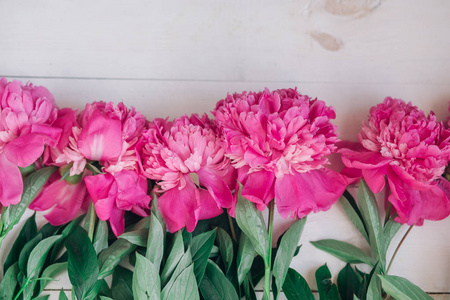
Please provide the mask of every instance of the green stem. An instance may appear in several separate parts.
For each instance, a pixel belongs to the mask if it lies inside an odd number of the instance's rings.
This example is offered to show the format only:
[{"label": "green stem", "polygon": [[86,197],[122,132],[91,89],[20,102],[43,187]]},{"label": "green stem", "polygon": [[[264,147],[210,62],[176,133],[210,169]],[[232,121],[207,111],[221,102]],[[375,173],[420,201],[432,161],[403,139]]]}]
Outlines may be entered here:
[{"label": "green stem", "polygon": [[274,207],[275,202],[273,199],[269,204],[269,213],[268,226],[269,244],[268,255],[265,264],[264,290],[263,299],[265,299],[269,300],[270,298],[270,293],[271,289],[270,285],[271,281],[271,272],[272,250],[272,243],[273,229]]},{"label": "green stem", "polygon": [[231,232],[232,238],[235,239],[233,240],[237,242],[236,234],[235,231],[233,223],[232,218],[228,213],[227,216],[228,214],[228,219]]},{"label": "green stem", "polygon": [[405,234],[398,245],[393,255],[386,271],[386,273],[387,275],[395,258],[401,246],[408,235],[414,226],[415,225],[411,225],[410,227]]},{"label": "green stem", "polygon": [[96,218],[95,209],[93,202],[91,200],[89,211],[89,221],[88,236],[92,243],[92,241],[93,241],[95,225]]},{"label": "green stem", "polygon": [[14,298],[14,300],[17,300],[22,293],[25,289],[29,283],[30,281],[30,280],[28,277],[19,291]]}]

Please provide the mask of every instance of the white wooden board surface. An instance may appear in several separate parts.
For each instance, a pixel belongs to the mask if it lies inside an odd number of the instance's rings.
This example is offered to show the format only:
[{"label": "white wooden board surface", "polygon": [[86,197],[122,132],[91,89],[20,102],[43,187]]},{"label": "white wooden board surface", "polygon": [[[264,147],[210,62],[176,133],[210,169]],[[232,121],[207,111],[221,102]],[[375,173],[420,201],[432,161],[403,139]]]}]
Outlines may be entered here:
[{"label": "white wooden board surface", "polygon": [[[298,86],[301,92],[323,99],[337,110],[337,123],[342,139],[354,139],[371,106],[381,102],[385,96],[400,97],[427,111],[433,109],[442,120],[449,115],[447,108],[450,97],[450,2],[443,0],[403,0],[237,1],[157,1],[129,0],[70,1],[64,0],[32,1],[0,1],[0,75],[46,86],[55,96],[59,105],[81,108],[87,103],[97,100],[123,102],[134,106],[149,118],[208,112],[229,92]],[[423,227],[415,228],[402,247],[392,268],[392,274],[404,276],[431,293],[450,293],[450,219],[438,222],[426,222]],[[341,207],[335,206],[331,211],[310,216],[301,241],[303,246],[293,265],[314,288],[314,270],[326,261],[334,275],[343,266],[338,260],[313,248],[308,241],[333,238],[364,246],[363,240],[345,217]],[[58,282],[52,283],[50,289],[69,288],[68,278],[64,277]],[[4,261],[12,236],[0,249],[0,261]],[[277,233],[286,227],[289,221],[277,219]],[[434,295],[434,299],[449,299],[449,295]],[[399,243],[399,235],[392,245]]]}]

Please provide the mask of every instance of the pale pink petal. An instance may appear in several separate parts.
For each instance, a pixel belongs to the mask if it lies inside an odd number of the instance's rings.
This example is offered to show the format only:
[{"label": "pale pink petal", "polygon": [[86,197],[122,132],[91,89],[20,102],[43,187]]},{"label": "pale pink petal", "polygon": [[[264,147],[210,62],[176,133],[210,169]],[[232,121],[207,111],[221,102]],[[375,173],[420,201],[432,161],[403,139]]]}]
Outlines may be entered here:
[{"label": "pale pink petal", "polygon": [[282,217],[286,218],[290,216],[293,217],[302,218],[311,212],[315,212],[328,210],[339,198],[346,188],[346,184],[343,178],[336,172],[326,168],[303,173],[298,173],[295,175],[285,175],[282,179],[277,179],[275,185],[276,199],[276,203],[278,211]]},{"label": "pale pink petal", "polygon": [[78,139],[78,146],[79,150],[86,158],[99,161],[117,159],[120,155],[122,151],[122,132],[120,120],[113,119],[109,118],[97,110],[95,110],[87,123],[83,128]]},{"label": "pale pink petal", "polygon": [[0,153],[0,204],[3,206],[7,206],[16,204],[20,202],[23,189],[23,184],[21,172],[17,166],[8,160],[4,153]]},{"label": "pale pink petal", "polygon": [[180,190],[178,188],[174,188],[167,191],[158,199],[158,207],[163,217],[169,231],[173,233],[184,227],[190,232],[194,230],[199,218],[199,192],[189,176],[186,176],[186,184],[184,188]]}]

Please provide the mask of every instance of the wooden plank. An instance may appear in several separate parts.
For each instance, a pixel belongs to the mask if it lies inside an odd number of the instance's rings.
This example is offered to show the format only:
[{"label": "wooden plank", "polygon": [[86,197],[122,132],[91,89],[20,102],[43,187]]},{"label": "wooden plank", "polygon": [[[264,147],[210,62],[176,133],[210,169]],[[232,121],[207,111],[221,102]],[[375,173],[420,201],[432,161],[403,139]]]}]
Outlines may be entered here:
[{"label": "wooden plank", "polygon": [[297,81],[305,82],[386,83],[392,84],[413,83],[449,84],[450,52],[450,37],[447,33],[450,23],[448,16],[450,2],[441,0],[425,1],[368,1],[364,0],[344,1],[332,0],[272,1],[268,0],[238,1],[216,1],[207,4],[199,0],[153,1],[139,0],[128,2],[117,0],[83,1],[75,3],[67,0],[31,1],[4,1],[0,5],[0,26],[3,30],[0,42],[0,70],[3,75],[16,76],[131,78],[230,81],[262,81],[266,82]]}]

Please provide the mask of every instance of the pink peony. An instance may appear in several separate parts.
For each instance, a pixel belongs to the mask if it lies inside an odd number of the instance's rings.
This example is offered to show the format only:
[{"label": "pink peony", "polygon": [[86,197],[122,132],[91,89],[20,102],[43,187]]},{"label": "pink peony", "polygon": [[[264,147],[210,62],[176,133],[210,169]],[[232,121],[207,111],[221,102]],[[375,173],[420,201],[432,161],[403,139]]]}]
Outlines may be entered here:
[{"label": "pink peony", "polygon": [[228,95],[226,99],[219,101],[213,114],[225,137],[227,144],[227,155],[238,170],[239,181],[243,184],[242,195],[254,203],[261,210],[275,197],[278,210],[283,217],[289,216],[302,218],[313,211],[327,210],[338,199],[345,189],[345,183],[339,174],[325,167],[328,162],[327,156],[335,151],[337,138],[334,125],[329,121],[335,118],[335,112],[322,101],[299,94],[296,89],[278,90],[272,93],[267,89],[263,92]]},{"label": "pink peony", "polygon": [[388,97],[380,104],[371,108],[368,123],[364,123],[358,138],[361,144],[348,145],[340,150],[344,164],[349,168],[359,169],[371,190],[375,193],[379,193],[385,186],[385,176],[386,174],[391,193],[388,200],[396,210],[398,216],[395,220],[402,223],[422,225],[424,220],[441,220],[450,214],[450,204],[449,199],[446,195],[450,193],[449,184],[442,176],[450,157],[450,146],[449,141],[450,131],[445,129],[432,112],[427,116],[416,107],[399,99],[393,99]]},{"label": "pink peony", "polygon": [[222,208],[231,208],[233,200],[230,188],[234,188],[235,180],[235,172],[229,160],[225,156],[225,144],[212,123],[205,114],[201,119],[196,115],[189,117],[185,116],[170,122],[159,119],[152,122],[148,131],[144,133],[145,143],[142,150],[142,155],[144,175],[157,182],[155,192],[159,195],[158,206],[165,220],[169,231],[174,232],[184,227],[190,232],[194,230],[198,220],[211,218],[223,213]]},{"label": "pink peony", "polygon": [[0,182],[0,203],[4,206],[8,206],[12,204],[16,204],[20,201],[23,187],[22,178],[18,167],[26,167],[32,164],[43,154],[45,144],[53,148],[60,138],[61,130],[52,126],[57,114],[57,109],[53,97],[47,89],[43,87],[36,87],[30,84],[24,85],[17,81],[9,82],[4,78],[0,78],[0,169],[2,174]]},{"label": "pink peony", "polygon": [[[95,205],[97,214],[101,220],[110,220],[114,233],[118,235],[123,232],[123,218],[124,210],[131,210],[142,215],[148,210],[150,198],[147,194],[147,186],[145,178],[139,175],[139,161],[136,150],[138,140],[146,126],[146,119],[133,108],[129,109],[122,103],[116,106],[112,103],[96,102],[86,105],[86,109],[76,117],[76,111],[68,109],[60,110],[55,125],[61,128],[63,133],[59,143],[53,148],[48,150],[44,158],[44,163],[64,167],[70,165],[70,176],[84,175],[84,179],[79,184],[83,186],[78,189],[72,188],[70,193],[63,199],[50,196],[52,192],[44,193],[37,204],[31,206],[38,211],[44,207],[63,206],[73,208],[68,215],[73,216],[78,212],[80,207],[86,209],[86,205],[78,205],[78,201],[86,190],[91,197]],[[94,176],[86,173],[86,164],[98,161],[104,173]],[[123,204],[123,194],[122,190],[126,184],[131,184],[135,187],[128,190],[127,206]],[[47,219],[53,224],[59,222],[55,219],[53,214],[48,214]],[[98,196],[110,193],[109,197],[103,198]],[[113,207],[101,212],[101,207]],[[132,204],[133,194],[136,204]],[[104,201],[109,201],[107,206]]]}]

